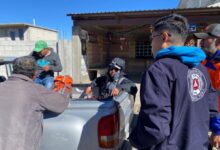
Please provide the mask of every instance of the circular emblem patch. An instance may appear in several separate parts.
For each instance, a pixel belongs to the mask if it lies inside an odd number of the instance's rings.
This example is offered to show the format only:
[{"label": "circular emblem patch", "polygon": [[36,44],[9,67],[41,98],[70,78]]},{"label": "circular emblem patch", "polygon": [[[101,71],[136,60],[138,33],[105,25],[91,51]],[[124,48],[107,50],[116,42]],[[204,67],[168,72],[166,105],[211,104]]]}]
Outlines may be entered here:
[{"label": "circular emblem patch", "polygon": [[193,102],[200,100],[204,95],[207,89],[207,85],[206,80],[204,75],[199,69],[193,68],[194,69],[189,69],[188,72],[187,79],[189,92],[191,97],[192,101],[195,101]]}]

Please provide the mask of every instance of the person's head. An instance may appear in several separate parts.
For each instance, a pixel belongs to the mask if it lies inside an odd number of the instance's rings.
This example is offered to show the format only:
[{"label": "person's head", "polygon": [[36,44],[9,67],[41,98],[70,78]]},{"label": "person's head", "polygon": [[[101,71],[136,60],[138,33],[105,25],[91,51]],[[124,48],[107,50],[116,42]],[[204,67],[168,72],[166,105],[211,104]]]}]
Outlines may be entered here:
[{"label": "person's head", "polygon": [[24,56],[22,57],[16,58],[13,63],[13,74],[21,74],[26,76],[32,79],[36,78],[35,77],[36,70],[36,66],[35,59],[31,56]]},{"label": "person's head", "polygon": [[152,38],[152,42],[151,44],[152,48],[152,52],[155,57],[156,54],[160,49],[167,48],[173,45],[178,46],[183,46],[188,35],[188,23],[186,18],[180,15],[176,14],[172,14],[163,17],[156,21],[153,26]]},{"label": "person's head", "polygon": [[217,41],[219,41],[218,38],[220,38],[220,24],[210,24],[210,25],[206,27],[205,32],[195,33],[194,34],[196,37],[203,40],[203,50],[207,53],[215,53],[218,48],[219,50],[220,45],[220,42]]},{"label": "person's head", "polygon": [[193,35],[189,35],[191,36],[188,36],[186,40],[184,45],[187,46],[197,46],[197,40],[195,36]]},{"label": "person's head", "polygon": [[122,59],[117,57],[113,59],[109,65],[109,69],[108,72],[111,77],[114,77],[116,74],[117,73],[124,70],[125,68],[125,61]]},{"label": "person's head", "polygon": [[46,42],[42,40],[40,40],[35,43],[34,53],[35,51],[38,55],[43,56],[47,55],[48,51],[49,53],[49,48]]}]

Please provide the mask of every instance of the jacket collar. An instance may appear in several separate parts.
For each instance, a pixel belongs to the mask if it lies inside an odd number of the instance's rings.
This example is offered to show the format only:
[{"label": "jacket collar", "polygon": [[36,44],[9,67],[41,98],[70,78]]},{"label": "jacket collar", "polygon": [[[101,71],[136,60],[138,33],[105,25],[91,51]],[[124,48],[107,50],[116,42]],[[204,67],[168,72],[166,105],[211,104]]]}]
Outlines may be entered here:
[{"label": "jacket collar", "polygon": [[17,79],[26,80],[24,81],[29,81],[33,82],[34,81],[30,78],[24,75],[20,74],[12,74],[9,78],[9,80]]}]

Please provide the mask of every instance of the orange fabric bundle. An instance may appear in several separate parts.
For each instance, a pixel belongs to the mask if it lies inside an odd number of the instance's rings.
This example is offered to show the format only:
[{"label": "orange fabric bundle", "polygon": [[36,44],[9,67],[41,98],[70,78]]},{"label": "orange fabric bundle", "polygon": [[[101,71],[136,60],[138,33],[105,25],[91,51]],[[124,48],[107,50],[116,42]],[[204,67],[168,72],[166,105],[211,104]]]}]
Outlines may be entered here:
[{"label": "orange fabric bundle", "polygon": [[73,82],[72,76],[71,78],[69,75],[59,75],[55,77],[54,82],[53,91],[56,92],[61,92],[65,87],[65,86],[69,85],[67,86],[72,86]]}]

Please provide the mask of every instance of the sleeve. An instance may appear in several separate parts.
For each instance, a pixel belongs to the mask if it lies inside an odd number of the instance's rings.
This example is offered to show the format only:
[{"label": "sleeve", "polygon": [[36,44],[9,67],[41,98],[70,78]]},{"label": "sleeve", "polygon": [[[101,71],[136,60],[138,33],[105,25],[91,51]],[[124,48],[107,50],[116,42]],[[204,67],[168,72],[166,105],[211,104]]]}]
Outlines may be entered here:
[{"label": "sleeve", "polygon": [[153,67],[144,74],[142,78],[140,95],[141,97],[141,108],[136,126],[132,132],[129,139],[130,139],[131,144],[135,147],[139,149],[143,149],[148,148],[152,146],[154,146],[164,141],[170,134],[170,126],[169,126],[171,119],[171,88],[169,82],[170,82],[167,75],[161,71],[162,69]]},{"label": "sleeve", "polygon": [[220,113],[218,111],[218,95],[216,91],[211,85],[210,83],[209,91],[208,92],[209,96],[208,94],[209,99],[208,97],[210,112],[210,129],[214,134],[219,135],[220,135]]},{"label": "sleeve", "polygon": [[53,65],[50,65],[50,69],[54,71],[55,72],[61,72],[62,71],[62,67],[60,59],[57,53],[56,55],[55,53],[54,57],[54,61]]},{"label": "sleeve", "polygon": [[39,103],[40,105],[43,109],[44,110],[50,111],[56,113],[62,113],[67,107],[69,103],[69,101],[70,95],[71,94],[63,92],[65,93],[62,95],[58,93],[51,91],[39,85],[37,88],[37,89],[39,96]]},{"label": "sleeve", "polygon": [[124,79],[121,83],[116,85],[116,87],[123,91],[125,91],[131,94],[132,95],[136,95],[137,91],[137,87],[136,87],[135,83],[130,80],[126,78],[124,78]]},{"label": "sleeve", "polygon": [[99,77],[93,80],[91,84],[91,86],[92,88],[96,87],[100,87],[106,84],[107,82],[107,76],[102,76],[100,77]]},{"label": "sleeve", "polygon": [[91,88],[95,88],[97,85],[96,80],[98,79],[94,79],[91,83],[91,85],[90,83]]}]

